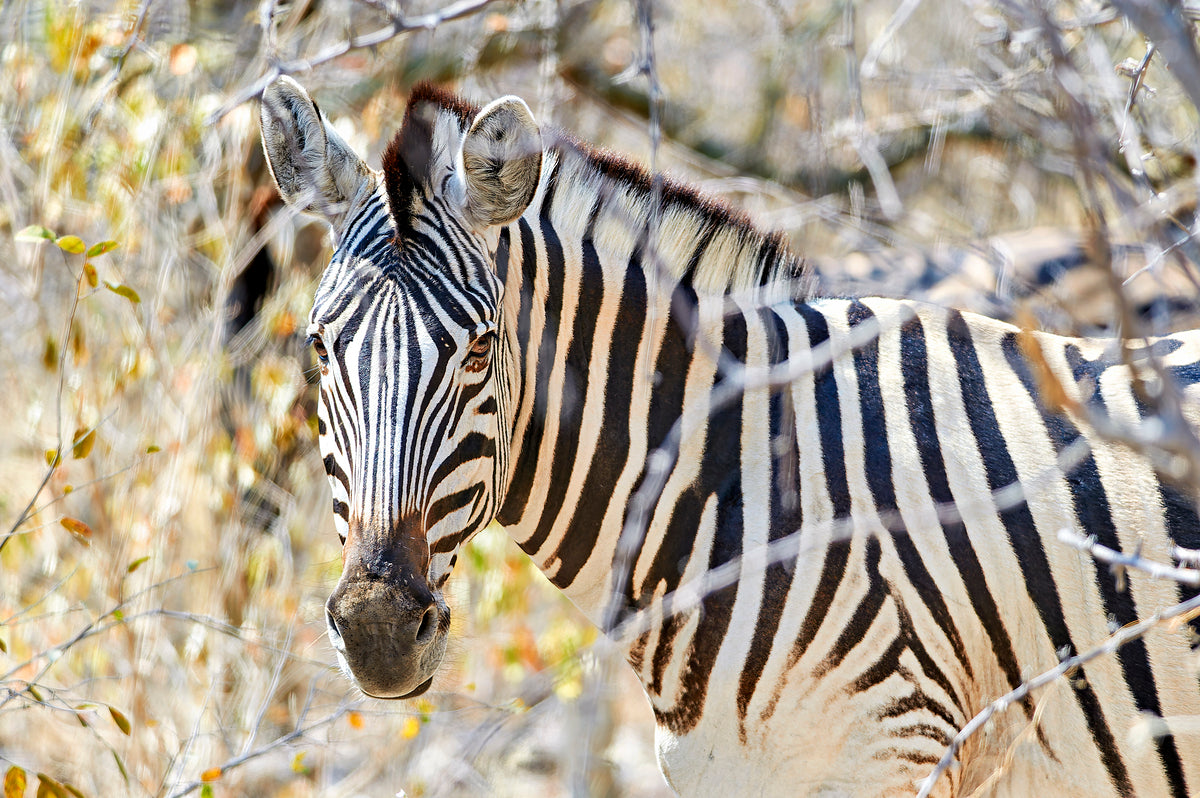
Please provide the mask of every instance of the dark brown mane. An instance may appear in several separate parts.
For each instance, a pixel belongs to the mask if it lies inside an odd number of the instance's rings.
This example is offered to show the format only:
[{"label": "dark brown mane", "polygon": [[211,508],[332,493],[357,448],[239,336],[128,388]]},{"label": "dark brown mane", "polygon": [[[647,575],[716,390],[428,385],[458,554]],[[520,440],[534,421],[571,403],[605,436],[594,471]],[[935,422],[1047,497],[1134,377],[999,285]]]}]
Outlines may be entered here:
[{"label": "dark brown mane", "polygon": [[449,90],[423,81],[415,86],[410,96],[401,126],[383,153],[382,168],[391,213],[400,235],[410,228],[413,196],[420,186],[429,182],[429,169],[434,121],[439,110],[449,111],[456,116],[464,129],[478,112],[479,106],[464,100]]},{"label": "dark brown mane", "polygon": [[[791,253],[785,237],[779,233],[765,234],[755,227],[748,215],[690,185],[660,176],[657,182],[647,169],[619,154],[594,147],[558,130],[548,130],[543,133],[548,149],[577,152],[591,170],[634,194],[650,198],[657,189],[662,208],[683,210],[696,221],[700,235],[711,235],[718,229],[731,230],[740,241],[751,244],[757,253],[757,272],[753,281],[762,284],[778,279],[796,279],[804,273],[804,262]],[[430,181],[429,169],[434,124],[439,112],[448,112],[456,117],[464,131],[480,110],[479,106],[442,87],[424,82],[413,88],[401,127],[384,152],[382,162],[386,189],[392,215],[401,236],[410,228],[414,193]],[[691,275],[686,271],[680,278],[689,279]]]},{"label": "dark brown mane", "polygon": [[[780,232],[764,233],[755,225],[747,214],[689,184],[677,181],[660,174],[658,181],[659,200],[662,208],[676,207],[687,210],[706,232],[725,227],[734,230],[742,240],[759,242],[760,285],[775,279],[792,279],[801,277],[804,271],[804,263],[791,252],[786,237]],[[559,131],[555,131],[552,140],[556,145],[569,147],[581,153],[596,173],[648,197],[655,191],[655,178],[649,170],[619,153],[606,149],[598,148]],[[683,277],[686,281],[690,275],[684,273]]]}]

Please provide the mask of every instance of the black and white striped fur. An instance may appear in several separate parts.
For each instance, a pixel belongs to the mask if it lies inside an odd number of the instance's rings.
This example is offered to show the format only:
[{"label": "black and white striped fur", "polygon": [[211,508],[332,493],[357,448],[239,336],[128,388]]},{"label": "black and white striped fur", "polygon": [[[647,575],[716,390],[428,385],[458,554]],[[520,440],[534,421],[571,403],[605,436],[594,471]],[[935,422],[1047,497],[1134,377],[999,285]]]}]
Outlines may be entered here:
[{"label": "black and white striped fur", "polygon": [[[1029,358],[1036,350],[1070,400],[1131,426],[1151,413],[1112,342],[1026,334],[1001,321],[901,300],[806,297],[802,264],[778,241],[684,187],[654,181],[623,161],[538,129],[523,102],[506,97],[480,110],[428,86],[417,89],[380,173],[370,170],[340,141],[300,86],[285,77],[264,93],[262,135],[284,200],[331,220],[339,245],[316,293],[309,329],[322,362],[320,431],[346,568],[327,606],[330,634],[346,672],[370,695],[401,698],[427,690],[444,650],[450,614],[440,593],[462,543],[495,518],[590,618],[601,624],[609,599],[618,540],[652,452],[664,448],[671,466],[619,595],[624,619],[646,609],[655,620],[626,649],[656,714],[659,758],[668,781],[683,795],[907,795],[930,772],[956,731],[992,700],[1133,620],[1180,601],[1181,588],[1131,571],[1125,581],[1055,539],[1061,528],[1094,535],[1106,546],[1167,561],[1171,545],[1200,546],[1194,498],[1161,482],[1146,459],[1097,435],[1085,418],[1048,409]],[[1185,795],[1200,788],[1200,740],[1190,731],[1139,740],[1131,731],[1146,717],[1162,718],[1161,729],[1200,713],[1191,626],[1165,627],[1014,706],[969,740],[935,791],[945,795]],[[1196,423],[1200,333],[1183,333],[1147,343],[1132,359],[1153,390],[1165,389],[1144,365],[1151,353],[1188,398],[1187,417]],[[737,573],[693,606],[652,614],[713,570]],[[714,397],[741,383],[734,400],[714,408]],[[769,378],[805,362],[790,382]]]}]

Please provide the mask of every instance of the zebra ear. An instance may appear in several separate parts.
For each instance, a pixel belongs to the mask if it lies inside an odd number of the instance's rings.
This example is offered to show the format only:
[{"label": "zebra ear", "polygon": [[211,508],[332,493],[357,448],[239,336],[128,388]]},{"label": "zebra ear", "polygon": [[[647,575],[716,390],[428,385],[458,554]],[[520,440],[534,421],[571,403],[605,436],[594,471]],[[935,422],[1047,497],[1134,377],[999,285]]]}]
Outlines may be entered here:
[{"label": "zebra ear", "polygon": [[520,98],[509,96],[494,101],[482,109],[473,121],[463,141],[461,153],[462,172],[465,185],[465,212],[469,221],[480,227],[505,224],[520,216],[532,200],[539,184],[542,158],[542,145],[538,127],[528,106]]},{"label": "zebra ear", "polygon": [[281,76],[263,92],[260,125],[264,149],[272,175],[284,201],[297,210],[323,217],[337,230],[354,200],[364,188],[369,188],[374,178],[370,169],[340,136],[320,111],[303,87],[289,77]]}]

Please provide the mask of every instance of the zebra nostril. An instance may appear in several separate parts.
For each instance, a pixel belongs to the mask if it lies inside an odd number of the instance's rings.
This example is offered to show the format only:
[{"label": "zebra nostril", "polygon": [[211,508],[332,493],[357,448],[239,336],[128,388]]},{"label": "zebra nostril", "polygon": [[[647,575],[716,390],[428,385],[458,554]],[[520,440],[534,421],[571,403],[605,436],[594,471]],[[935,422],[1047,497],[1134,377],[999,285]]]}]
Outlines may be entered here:
[{"label": "zebra nostril", "polygon": [[433,637],[437,628],[437,611],[436,606],[430,606],[423,615],[416,634],[416,641],[420,644],[427,644]]}]

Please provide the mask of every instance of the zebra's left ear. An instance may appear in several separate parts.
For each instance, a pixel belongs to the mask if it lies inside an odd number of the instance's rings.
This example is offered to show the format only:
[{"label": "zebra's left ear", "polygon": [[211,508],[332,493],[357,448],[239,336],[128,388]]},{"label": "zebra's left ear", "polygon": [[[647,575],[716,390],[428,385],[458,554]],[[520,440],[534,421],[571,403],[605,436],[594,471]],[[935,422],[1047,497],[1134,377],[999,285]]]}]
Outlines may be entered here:
[{"label": "zebra's left ear", "polygon": [[469,222],[481,228],[508,223],[520,216],[531,202],[539,184],[542,159],[542,145],[538,127],[528,106],[516,96],[507,96],[494,101],[482,109],[473,121],[464,138],[460,155],[465,192],[464,210]]},{"label": "zebra's left ear", "polygon": [[337,234],[353,201],[362,193],[372,188],[374,179],[370,169],[342,138],[319,110],[305,89],[289,77],[283,75],[267,87],[262,96],[260,125],[262,138],[269,168],[284,201],[297,210],[326,218]]}]

